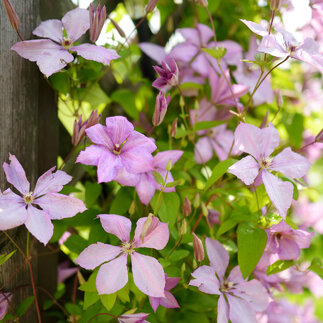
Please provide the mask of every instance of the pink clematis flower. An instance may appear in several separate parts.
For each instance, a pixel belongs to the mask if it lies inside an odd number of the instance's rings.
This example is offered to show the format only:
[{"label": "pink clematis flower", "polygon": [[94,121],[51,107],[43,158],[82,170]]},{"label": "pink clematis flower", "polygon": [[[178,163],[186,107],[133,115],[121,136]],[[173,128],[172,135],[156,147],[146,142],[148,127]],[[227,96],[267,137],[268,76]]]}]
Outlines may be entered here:
[{"label": "pink clematis flower", "polygon": [[[173,166],[182,155],[184,151],[176,150],[171,150],[169,151],[159,152],[154,156],[152,165],[154,166],[150,171],[135,175],[130,174],[124,170],[121,170],[115,180],[119,182],[120,184],[128,186],[135,186],[139,197],[142,203],[146,205],[150,202],[156,190],[161,190],[161,185],[156,182],[153,175],[152,171],[156,171],[162,175],[164,179],[167,173],[166,166],[169,160],[171,160]],[[169,172],[165,183],[169,183],[174,181],[171,172]],[[166,187],[163,192],[174,192],[176,188],[172,187]]]},{"label": "pink clematis flower", "polygon": [[203,292],[210,294],[215,294],[220,295],[218,302],[218,315],[217,322],[226,323],[230,320],[234,323],[243,322],[256,323],[256,315],[255,311],[265,311],[268,305],[268,295],[265,289],[260,282],[254,279],[250,281],[244,280],[238,266],[235,266],[227,278],[224,277],[229,261],[229,255],[219,241],[206,238],[205,243],[208,256],[210,260],[210,266],[201,266],[192,273],[194,279],[190,281],[189,285],[196,286]]},{"label": "pink clematis flower", "polygon": [[8,311],[9,307],[9,303],[10,303],[12,298],[12,294],[10,293],[0,293],[0,320],[2,320],[6,315]]},{"label": "pink clematis flower", "polygon": [[81,151],[76,161],[88,165],[94,165],[98,167],[97,170],[98,182],[108,182],[114,180],[120,170],[123,168],[128,172],[132,174],[136,174],[148,171],[153,169],[153,158],[151,153],[157,148],[153,141],[140,133],[134,130],[134,127],[125,117],[118,116],[106,118],[106,127],[100,124],[95,125],[85,130],[86,134],[94,144]]},{"label": "pink clematis flower", "polygon": [[250,124],[241,124],[236,128],[235,135],[235,143],[239,150],[251,154],[245,157],[230,167],[229,172],[235,175],[247,185],[251,185],[257,177],[264,182],[265,188],[270,199],[282,217],[285,218],[287,211],[291,204],[293,193],[293,185],[289,182],[284,182],[269,172],[269,170],[273,171],[280,172],[286,176],[293,178],[299,178],[305,176],[310,167],[310,163],[302,156],[293,152],[290,148],[286,148],[272,159],[270,156],[279,143],[279,135],[277,130],[270,124],[267,128],[260,129]]},{"label": "pink clematis flower", "polygon": [[178,308],[180,307],[177,301],[173,295],[169,292],[169,290],[175,287],[178,283],[180,279],[179,277],[168,277],[165,273],[165,278],[166,282],[164,291],[165,295],[164,297],[153,297],[149,296],[149,300],[152,307],[155,313],[157,309],[159,305],[160,305],[166,308]]},{"label": "pink clematis flower", "polygon": [[149,323],[146,319],[149,315],[150,314],[144,313],[126,314],[127,313],[123,314],[119,317],[118,318],[118,322],[121,323]]},{"label": "pink clematis flower", "polygon": [[246,24],[249,29],[255,33],[263,37],[259,46],[258,51],[266,53],[276,57],[282,58],[286,58],[289,56],[293,58],[310,64],[314,66],[320,70],[323,70],[323,56],[319,52],[319,45],[313,39],[309,38],[305,38],[304,43],[299,43],[293,36],[293,35],[281,28],[277,27],[274,29],[278,32],[274,35],[272,34],[268,35],[268,31],[262,26],[253,22],[245,20],[241,21]]},{"label": "pink clematis flower", "polygon": [[[19,42],[13,45],[11,49],[15,51],[21,56],[33,62],[36,62],[40,69],[40,71],[48,77],[64,68],[69,63],[73,61],[74,57],[70,52],[75,52],[80,56],[88,60],[93,60],[104,64],[109,65],[110,61],[118,58],[119,56],[114,50],[90,44],[84,44],[76,46],[72,45],[90,28],[89,10],[77,8],[66,13],[61,21],[53,19],[44,21],[33,31],[33,35],[46,38]],[[67,38],[63,35],[63,28],[66,32]]]},{"label": "pink clematis flower", "polygon": [[136,285],[143,293],[153,297],[164,297],[165,281],[165,274],[162,266],[155,258],[140,254],[135,250],[138,248],[153,248],[159,250],[163,249],[168,242],[169,236],[168,224],[160,222],[157,217],[152,217],[152,222],[144,236],[142,235],[145,222],[149,218],[145,217],[138,219],[133,241],[130,241],[131,221],[127,218],[122,216],[111,214],[102,214],[97,217],[99,217],[104,230],[118,237],[122,242],[120,246],[115,246],[101,243],[93,244],[86,248],[79,256],[75,262],[85,269],[92,270],[100,265],[96,280],[96,286],[99,294],[110,294],[119,290],[125,286],[128,281],[127,259],[129,254],[131,258],[133,278]]},{"label": "pink clematis flower", "polygon": [[171,58],[168,65],[165,61],[162,61],[162,68],[158,66],[154,66],[155,71],[159,74],[160,77],[155,80],[152,85],[161,91],[165,92],[172,87],[176,86],[178,83],[179,74],[179,70],[175,60]]},{"label": "pink clematis flower", "polygon": [[162,92],[161,92],[157,95],[156,99],[155,108],[152,120],[153,125],[156,126],[160,125],[162,122],[166,114],[168,105],[171,99],[170,95],[166,98],[164,93]]},{"label": "pink clematis flower", "polygon": [[62,263],[58,264],[57,273],[57,282],[58,284],[64,282],[64,281],[78,272],[79,268],[75,267],[70,267],[70,263],[67,259],[67,261],[61,262]]},{"label": "pink clematis flower", "polygon": [[24,224],[31,234],[35,236],[39,241],[46,245],[53,234],[53,225],[51,220],[55,220],[72,217],[78,213],[86,210],[84,203],[80,200],[71,196],[62,195],[57,193],[62,189],[64,185],[70,182],[72,178],[63,171],[59,170],[53,173],[55,166],[40,176],[33,191],[30,190],[30,184],[27,179],[23,168],[15,156],[10,155],[10,164],[4,163],[3,166],[6,176],[8,182],[14,186],[21,195],[20,197],[9,188],[0,195],[0,230],[8,230]]}]

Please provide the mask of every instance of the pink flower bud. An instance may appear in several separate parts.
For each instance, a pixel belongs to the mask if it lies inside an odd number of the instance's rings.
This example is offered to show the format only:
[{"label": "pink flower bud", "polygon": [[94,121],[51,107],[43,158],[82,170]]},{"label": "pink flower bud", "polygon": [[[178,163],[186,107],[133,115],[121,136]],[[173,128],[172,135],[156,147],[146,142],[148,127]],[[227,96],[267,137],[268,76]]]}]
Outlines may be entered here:
[{"label": "pink flower bud", "polygon": [[109,18],[111,22],[117,30],[121,37],[126,38],[126,34],[125,33],[115,20],[113,20],[110,16]]},{"label": "pink flower bud", "polygon": [[81,141],[85,135],[85,130],[90,127],[98,123],[101,116],[101,115],[102,114],[98,115],[97,111],[92,111],[91,115],[90,116],[87,120],[83,122],[82,119],[82,115],[80,116],[79,121],[75,120],[74,125],[72,140],[73,145],[75,146],[79,145]]},{"label": "pink flower bud", "polygon": [[183,213],[185,216],[189,216],[191,213],[191,203],[189,199],[188,199],[186,195],[185,198],[183,205]]},{"label": "pink flower bud", "polygon": [[13,28],[14,28],[17,32],[20,26],[20,20],[15,10],[10,1],[11,0],[3,0],[5,8],[11,24]]},{"label": "pink flower bud", "polygon": [[155,110],[153,116],[152,122],[154,126],[157,126],[161,124],[164,118],[167,111],[167,108],[170,101],[171,97],[169,96],[166,98],[164,93],[160,92],[157,96],[156,99]]},{"label": "pink flower bud", "polygon": [[199,262],[203,261],[204,257],[204,250],[202,242],[195,234],[194,232],[193,235],[193,241],[194,255],[195,259]]},{"label": "pink flower bud", "polygon": [[202,7],[207,7],[208,5],[208,0],[198,0],[198,1]]},{"label": "pink flower bud", "polygon": [[106,8],[107,7],[103,6],[102,10],[100,5],[99,4],[97,8],[96,11],[91,3],[90,5],[89,15],[90,17],[90,39],[93,43],[97,41],[101,32],[106,19]]},{"label": "pink flower bud", "polygon": [[318,142],[323,143],[323,128],[317,135],[315,138],[315,141]]},{"label": "pink flower bud", "polygon": [[145,8],[146,14],[147,14],[153,11],[155,8],[157,4],[158,0],[150,0]]},{"label": "pink flower bud", "polygon": [[177,122],[178,118],[175,118],[171,126],[170,133],[170,135],[171,137],[175,137],[177,132]]}]

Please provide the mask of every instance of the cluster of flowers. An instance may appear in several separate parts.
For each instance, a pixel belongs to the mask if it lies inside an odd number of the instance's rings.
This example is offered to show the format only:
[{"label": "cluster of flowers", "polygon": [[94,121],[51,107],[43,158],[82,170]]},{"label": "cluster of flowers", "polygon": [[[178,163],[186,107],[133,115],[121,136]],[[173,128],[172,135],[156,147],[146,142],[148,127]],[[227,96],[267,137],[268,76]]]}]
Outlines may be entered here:
[{"label": "cluster of flowers", "polygon": [[[304,228],[295,230],[285,222],[287,213],[292,204],[294,187],[291,180],[305,177],[311,165],[308,159],[288,148],[271,157],[279,145],[278,130],[266,120],[260,128],[242,121],[234,131],[227,129],[225,124],[197,132],[200,137],[196,142],[194,152],[196,162],[200,164],[208,162],[215,152],[219,160],[224,160],[233,155],[247,154],[227,170],[253,189],[263,183],[270,200],[282,218],[281,222],[266,229],[268,239],[264,252],[253,274],[256,279],[243,279],[239,266],[234,266],[229,275],[225,276],[229,263],[229,253],[219,241],[206,237],[205,243],[210,266],[204,265],[194,270],[189,285],[198,287],[203,293],[219,295],[217,312],[218,322],[279,322],[280,315],[298,316],[309,322],[316,322],[310,311],[301,311],[284,300],[277,301],[273,290],[281,290],[282,285],[291,290],[301,290],[305,285],[316,294],[321,295],[322,282],[318,276],[304,268],[291,267],[287,272],[267,276],[266,269],[278,260],[297,260],[300,255],[300,249],[309,247],[313,234]],[[234,115],[243,116],[244,107],[239,101],[240,97],[258,87],[257,94],[252,96],[254,105],[272,101],[274,97],[269,77],[257,84],[263,73],[262,69],[248,70],[242,61],[243,51],[239,44],[232,41],[216,41],[212,30],[206,25],[198,24],[196,28],[184,28],[179,30],[186,41],[176,45],[167,55],[162,47],[145,43],[140,45],[141,49],[162,65],[154,67],[159,76],[152,85],[161,91],[157,96],[153,122],[154,126],[161,124],[165,116],[171,96],[165,97],[166,92],[187,82],[202,84],[209,82],[211,90],[210,98],[204,97],[200,100],[198,109],[189,111],[190,125],[203,121],[226,121]],[[169,291],[179,283],[180,277],[168,277],[162,266],[154,257],[141,254],[136,250],[140,248],[165,249],[169,239],[169,227],[155,216],[141,217],[137,222],[133,239],[130,238],[132,223],[127,217],[114,214],[99,214],[99,218],[105,231],[116,236],[121,242],[119,246],[100,243],[93,244],[83,250],[75,262],[89,271],[99,267],[96,279],[96,286],[99,294],[112,294],[124,287],[128,281],[128,255],[130,256],[133,279],[140,291],[149,296],[150,304],[155,312],[160,305],[169,308],[180,307],[175,298]],[[170,150],[151,155],[157,149],[154,140],[134,130],[134,126],[124,116],[107,117],[105,125],[97,124],[99,116],[93,115],[90,123],[79,121],[74,124],[80,136],[75,136],[73,143],[78,146],[85,133],[92,142],[77,158],[77,162],[87,165],[96,166],[98,183],[115,181],[122,185],[135,187],[141,202],[146,205],[151,201],[156,190],[172,193],[176,188],[165,186],[174,181],[170,170],[183,154],[182,150]],[[52,221],[70,217],[86,209],[84,203],[76,198],[57,193],[72,179],[65,172],[52,168],[40,177],[32,191],[22,167],[15,156],[10,155],[10,164],[3,165],[8,182],[14,186],[20,195],[9,189],[0,193],[0,230],[6,230],[25,224],[28,230],[42,243],[47,244],[53,234]],[[73,45],[91,26],[91,41],[96,41],[105,16],[104,11],[91,9],[89,14],[88,10],[76,9],[66,14],[61,21],[51,20],[43,22],[34,31],[35,35],[49,39],[22,41],[13,46],[13,50],[23,57],[36,62],[41,70],[47,77],[63,68],[75,59],[71,52],[76,52],[79,56],[106,64],[119,57],[116,51],[89,44]],[[308,37],[301,45],[287,32],[276,25],[274,34],[260,24],[242,20],[254,33],[262,37],[258,47],[255,38],[251,39],[249,50],[244,56],[249,60],[257,51],[283,59],[294,58],[308,63],[323,71],[323,58],[316,43]],[[194,246],[196,258],[201,262],[204,258],[204,248],[199,238],[194,235]],[[148,314],[138,313],[119,320],[123,321],[140,322],[145,320]],[[210,56],[204,49],[222,48],[226,48],[220,60]],[[235,66],[234,78],[241,84],[231,84],[230,66]],[[184,91],[183,96],[196,97],[197,93],[196,89]],[[5,294],[0,303],[7,304],[11,296]],[[163,183],[156,181],[155,171],[163,178]],[[318,223],[308,222],[307,227]],[[230,111],[235,106],[238,112]],[[301,213],[307,213],[306,207]],[[319,229],[323,231],[321,222]]]}]

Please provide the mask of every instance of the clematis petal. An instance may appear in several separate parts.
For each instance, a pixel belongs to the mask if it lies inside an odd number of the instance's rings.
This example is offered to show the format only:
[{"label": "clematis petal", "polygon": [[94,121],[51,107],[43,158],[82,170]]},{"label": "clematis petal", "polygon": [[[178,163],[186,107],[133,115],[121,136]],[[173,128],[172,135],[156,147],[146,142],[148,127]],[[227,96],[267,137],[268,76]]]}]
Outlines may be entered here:
[{"label": "clematis petal", "polygon": [[218,311],[217,318],[217,323],[228,323],[229,319],[229,306],[225,299],[223,294],[221,294],[219,298],[217,306],[218,306],[217,311]]},{"label": "clematis petal", "polygon": [[245,278],[244,280],[239,266],[235,266],[231,271],[227,279],[227,281],[229,281],[235,284],[237,284],[241,283],[245,281]]},{"label": "clematis petal", "polygon": [[153,297],[149,296],[149,301],[153,310],[154,310],[155,313],[157,309],[160,304],[160,302],[161,298],[159,297]]},{"label": "clematis petal", "polygon": [[278,171],[289,177],[294,178],[299,178],[305,176],[311,166],[310,162],[305,158],[299,154],[292,151],[290,147],[286,148],[273,159],[270,165],[270,170]]},{"label": "clematis petal", "polygon": [[105,65],[109,65],[111,60],[112,60],[116,59],[120,57],[115,50],[111,49],[108,49],[104,47],[90,44],[83,44],[78,46],[74,46],[69,50],[76,51],[78,55],[88,60],[90,60],[105,64]]},{"label": "clematis petal", "polygon": [[209,266],[205,266],[198,267],[192,274],[192,276],[196,279],[192,279],[189,283],[189,285],[198,287],[200,291],[210,294],[221,294],[220,290],[219,292],[220,284],[215,273],[215,269]]},{"label": "clematis petal", "polygon": [[248,302],[243,299],[233,296],[229,295],[231,294],[226,293],[226,296],[229,303],[229,317],[232,323],[256,323],[256,314]]},{"label": "clematis petal", "polygon": [[157,297],[164,297],[165,279],[165,274],[163,268],[159,262],[153,257],[147,256],[135,252],[131,254],[132,270],[134,282],[139,289],[144,293],[150,296]]},{"label": "clematis petal", "polygon": [[283,236],[279,241],[278,254],[280,259],[283,260],[296,260],[299,258],[300,254],[300,248],[296,242],[292,239],[289,238],[285,236]]},{"label": "clematis petal", "polygon": [[72,43],[74,42],[82,36],[90,27],[89,13],[88,10],[77,8],[66,13],[62,19],[62,22],[67,34],[68,38],[70,38],[70,39]]},{"label": "clematis petal", "polygon": [[166,168],[166,166],[170,159],[173,165],[178,161],[183,154],[184,152],[180,150],[168,150],[170,151],[165,151],[157,153],[154,157],[154,161],[153,163],[155,168],[167,169]]},{"label": "clematis petal", "polygon": [[48,38],[58,43],[62,43],[63,39],[63,25],[61,21],[59,20],[54,19],[50,19],[42,22],[40,24],[35,30],[34,28],[33,34],[39,37],[44,38]]},{"label": "clematis petal", "polygon": [[144,237],[144,242],[141,236],[143,228],[145,223],[148,218],[146,217],[142,217],[137,221],[137,225],[135,231],[134,242],[136,248],[143,248],[141,247],[149,248],[153,248],[159,250],[163,249],[166,245],[169,239],[169,234],[168,223],[164,223],[159,221],[158,217],[152,217],[152,221],[150,226]]},{"label": "clematis petal", "polygon": [[140,178],[136,186],[136,190],[141,202],[146,205],[148,205],[154,195],[156,187],[155,181],[153,177],[150,173],[142,173],[144,174],[139,174]]},{"label": "clematis petal", "polygon": [[209,257],[211,267],[215,269],[215,271],[220,279],[222,280],[223,278],[229,262],[229,255],[228,253],[220,242],[216,240],[214,240],[210,238],[206,238],[205,241],[206,248],[208,257]]},{"label": "clematis petal", "polygon": [[141,178],[142,175],[145,175],[143,174],[134,174],[127,172],[125,168],[121,168],[118,173],[114,180],[118,182],[120,184],[126,186],[136,186],[139,182]]},{"label": "clematis petal", "polygon": [[247,185],[251,185],[255,180],[258,174],[260,169],[259,165],[252,156],[248,156],[243,158],[239,161],[229,167],[228,172],[236,176],[241,180]]},{"label": "clematis petal", "polygon": [[89,246],[83,250],[79,256],[75,261],[78,264],[85,269],[92,270],[103,263],[111,260],[118,256],[123,250],[119,247],[114,246],[110,245],[99,242]]},{"label": "clematis petal", "polygon": [[0,226],[0,230],[8,230],[16,227],[21,225],[26,222],[27,216],[27,212],[25,206],[18,198],[22,200],[21,197],[20,197],[16,195],[17,199],[10,201],[12,203],[1,203],[1,202],[5,201],[2,199],[3,195],[0,195]]},{"label": "clematis petal", "polygon": [[298,229],[300,230],[293,230],[292,237],[296,243],[297,243],[300,248],[309,248],[311,240],[314,235],[314,232],[307,232],[309,231]]},{"label": "clematis petal", "polygon": [[178,277],[168,277],[166,273],[165,279],[166,278],[165,290],[170,290],[176,286],[180,280],[182,278]]},{"label": "clematis petal", "polygon": [[157,149],[157,147],[154,142],[153,138],[149,138],[142,134],[136,131],[133,131],[127,140],[123,147],[122,151],[126,151],[136,146],[137,146],[146,150],[147,150],[147,152],[151,153]]},{"label": "clematis petal", "polygon": [[263,37],[261,42],[259,46],[258,45],[258,50],[259,52],[263,52],[271,55],[275,57],[283,58],[288,57],[289,53],[286,48],[283,47],[276,38],[276,37],[272,35],[268,35]]},{"label": "clematis petal", "polygon": [[90,145],[92,146],[86,147],[84,151],[81,151],[76,160],[77,163],[81,163],[86,165],[90,165],[97,166],[102,155],[106,153],[106,148],[105,148],[102,146]]},{"label": "clematis petal", "polygon": [[58,192],[62,190],[63,186],[64,185],[68,183],[72,180],[72,176],[69,175],[63,171],[59,170],[55,172],[54,172],[56,167],[53,167],[47,171],[42,175],[38,178],[35,188],[34,192],[34,196],[36,197],[45,194],[49,192]]},{"label": "clematis petal", "polygon": [[32,206],[28,206],[27,210],[28,216],[25,222],[26,227],[33,236],[45,245],[48,243],[52,236],[54,227],[48,215],[43,211],[36,208]]},{"label": "clematis petal", "polygon": [[65,49],[61,46],[48,39],[43,39],[39,40],[34,40],[18,42],[10,48],[17,52],[20,56],[29,60],[33,62],[36,62],[39,67],[40,71],[48,77],[64,68],[66,65],[74,60],[74,57]]},{"label": "clematis petal", "polygon": [[129,149],[125,151],[120,155],[122,160],[123,165],[127,171],[134,174],[148,172],[153,170],[153,158],[151,154],[146,149],[137,147],[132,148],[134,149]]},{"label": "clematis petal", "polygon": [[269,297],[267,292],[265,288],[258,280],[254,279],[253,280],[240,283],[236,285],[235,284],[235,289],[234,294],[239,297],[242,298],[248,302],[255,311],[264,311],[267,309],[269,301]]},{"label": "clematis petal", "polygon": [[205,47],[211,39],[213,37],[213,33],[212,29],[208,26],[204,24],[197,24],[197,29],[200,40],[200,42],[199,42],[201,47]]},{"label": "clematis petal", "polygon": [[30,184],[27,179],[26,176],[25,172],[23,168],[15,156],[10,154],[9,156],[10,162],[9,164],[5,163],[3,163],[3,168],[6,175],[7,181],[15,187],[20,193],[24,194],[29,192],[30,190]]},{"label": "clematis petal", "polygon": [[240,21],[241,21],[254,33],[261,36],[265,36],[268,35],[268,31],[261,25],[248,20],[240,19]]},{"label": "clematis petal", "polygon": [[291,204],[293,195],[293,185],[289,182],[284,182],[275,176],[264,170],[262,173],[262,179],[265,186],[266,191],[270,199],[280,214],[285,220],[287,211]]},{"label": "clematis petal", "polygon": [[158,63],[161,64],[161,62],[166,60],[166,53],[164,47],[160,46],[155,44],[149,43],[144,42],[139,44],[140,49],[148,56],[150,57]]},{"label": "clematis petal", "polygon": [[194,152],[194,157],[196,162],[200,164],[205,163],[211,159],[213,155],[213,150],[212,146],[211,141],[208,137],[203,137],[199,139],[195,145]]},{"label": "clematis petal", "polygon": [[116,116],[114,117],[110,117],[106,119],[106,131],[114,145],[117,144],[121,146],[127,138],[131,135],[134,130],[134,126],[127,119],[127,118],[120,116]]},{"label": "clematis petal", "polygon": [[178,308],[180,307],[176,299],[169,291],[165,291],[165,297],[161,298],[160,299],[160,305],[166,308]]},{"label": "clematis petal", "polygon": [[75,216],[78,213],[82,213],[87,209],[84,204],[81,200],[74,197],[61,194],[57,193],[47,193],[47,194],[34,200],[34,204],[39,205],[46,213],[52,220],[67,218]]},{"label": "clematis petal", "polygon": [[103,155],[102,153],[98,164],[97,171],[98,182],[100,183],[105,182],[109,182],[115,179],[119,171],[123,166],[122,160],[119,158],[121,157],[114,154],[109,151],[106,151]]},{"label": "clematis petal", "polygon": [[116,236],[123,242],[128,242],[130,241],[131,221],[127,218],[123,216],[112,214],[101,214],[97,216],[100,218],[100,219],[103,229],[107,232],[112,234]]},{"label": "clematis petal", "polygon": [[199,48],[195,45],[189,42],[183,42],[185,43],[180,43],[173,47],[173,48],[170,53],[170,56],[176,60],[174,61],[187,63],[199,52]]},{"label": "clematis petal", "polygon": [[127,254],[122,254],[120,256],[101,266],[98,272],[96,280],[96,287],[99,295],[104,294],[111,294],[116,292],[125,286],[128,281],[127,257]]},{"label": "clematis petal", "polygon": [[279,138],[279,134],[278,132],[272,124],[271,122],[267,127],[261,129],[260,134],[258,141],[259,148],[258,149],[260,154],[259,158],[265,158],[271,155],[271,154],[274,150],[279,144],[280,139]]},{"label": "clematis petal", "polygon": [[93,143],[104,146],[111,150],[115,149],[114,148],[114,144],[111,139],[108,133],[106,128],[102,125],[101,124],[97,124],[93,126],[86,129],[85,131],[87,135]]}]

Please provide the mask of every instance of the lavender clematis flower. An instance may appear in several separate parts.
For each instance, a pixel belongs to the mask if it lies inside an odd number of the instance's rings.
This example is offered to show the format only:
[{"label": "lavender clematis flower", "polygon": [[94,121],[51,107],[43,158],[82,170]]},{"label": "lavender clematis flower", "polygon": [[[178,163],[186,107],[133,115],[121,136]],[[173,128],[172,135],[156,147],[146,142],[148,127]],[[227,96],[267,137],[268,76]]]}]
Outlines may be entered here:
[{"label": "lavender clematis flower", "polygon": [[[140,174],[134,175],[130,174],[123,169],[119,173],[115,180],[119,182],[120,184],[128,186],[135,186],[139,197],[142,203],[146,205],[150,202],[156,190],[160,190],[161,186],[155,180],[152,171],[156,171],[162,175],[164,179],[167,173],[166,166],[169,160],[171,160],[172,164],[176,163],[183,153],[183,151],[177,150],[171,150],[157,153],[153,160],[153,168],[149,171]],[[171,173],[169,171],[166,181],[167,184],[174,181]],[[163,192],[174,192],[176,188],[172,187],[166,187]]]},{"label": "lavender clematis flower", "polygon": [[4,318],[8,311],[9,307],[9,303],[10,303],[12,298],[12,294],[10,293],[0,293],[0,320],[2,320]]},{"label": "lavender clematis flower", "polygon": [[118,322],[121,323],[149,323],[146,319],[149,315],[150,314],[144,313],[143,313],[125,314],[127,313],[123,314],[119,317],[118,318]]},{"label": "lavender clematis flower", "polygon": [[132,174],[136,174],[148,171],[153,170],[153,158],[151,153],[157,148],[153,141],[135,130],[133,126],[125,117],[117,116],[106,118],[106,127],[100,124],[91,127],[85,130],[87,135],[94,144],[88,147],[83,151],[79,155],[76,162],[82,163],[86,165],[94,165],[98,167],[97,170],[98,182],[108,182],[114,180],[120,170],[123,168],[128,172]]},{"label": "lavender clematis flower", "polygon": [[152,307],[155,313],[157,309],[159,305],[160,305],[166,308],[178,308],[180,307],[177,301],[173,295],[169,292],[169,290],[175,287],[178,283],[180,279],[179,277],[168,277],[165,273],[165,278],[166,282],[164,291],[165,295],[164,297],[153,297],[149,296],[149,300]]},{"label": "lavender clematis flower", "polygon": [[226,323],[230,320],[234,323],[246,322],[251,323],[256,323],[256,315],[255,311],[262,311],[266,310],[268,303],[268,295],[265,289],[260,282],[254,279],[250,281],[244,280],[238,266],[233,269],[227,278],[224,277],[229,261],[229,254],[219,242],[210,238],[206,238],[205,243],[208,256],[210,260],[210,266],[201,266],[192,273],[194,279],[190,281],[189,285],[196,286],[203,292],[210,294],[215,294],[220,295],[218,302],[218,315],[217,322]]},{"label": "lavender clematis flower", "polygon": [[161,92],[157,95],[156,99],[155,108],[152,120],[154,126],[157,126],[161,124],[166,114],[168,105],[171,99],[170,95],[166,98],[164,93],[162,92]]},{"label": "lavender clematis flower", "polygon": [[14,186],[21,195],[20,197],[9,188],[0,195],[0,230],[8,230],[24,224],[29,231],[41,242],[46,245],[53,234],[53,225],[51,221],[71,217],[86,210],[84,203],[80,200],[71,196],[62,195],[57,193],[62,189],[64,185],[70,182],[72,178],[64,172],[59,170],[53,173],[55,166],[46,172],[39,178],[33,191],[30,190],[30,184],[27,179],[23,168],[15,156],[10,155],[10,164],[4,163],[3,166],[6,176],[8,182]]},{"label": "lavender clematis flower", "polygon": [[[33,31],[33,35],[46,38],[46,39],[23,41],[17,43],[10,48],[15,51],[21,56],[33,62],[36,62],[40,69],[40,71],[48,77],[62,69],[69,63],[73,61],[75,57],[69,52],[75,52],[80,56],[88,60],[93,60],[104,64],[109,65],[110,61],[120,56],[114,50],[90,44],[84,44],[76,46],[72,45],[90,28],[89,10],[77,8],[66,13],[61,21],[53,19],[44,21]],[[64,37],[63,28],[64,28],[68,37]]]},{"label": "lavender clematis flower", "polygon": [[161,91],[165,92],[170,88],[175,86],[178,84],[179,72],[178,67],[175,60],[171,58],[168,65],[165,61],[162,61],[162,68],[158,66],[154,66],[155,71],[159,74],[160,77],[155,80],[152,85]]},{"label": "lavender clematis flower", "polygon": [[276,27],[277,34],[273,35],[273,34],[268,35],[267,30],[262,26],[253,22],[245,20],[240,20],[253,32],[263,37],[259,46],[258,51],[266,53],[271,55],[277,57],[285,59],[289,56],[293,58],[310,64],[322,71],[323,69],[323,56],[319,52],[319,45],[313,39],[309,38],[305,38],[304,43],[299,43],[293,36],[293,35],[281,28]]},{"label": "lavender clematis flower", "polygon": [[168,224],[160,222],[157,217],[152,217],[152,222],[142,238],[143,227],[148,217],[143,217],[138,220],[133,241],[130,241],[131,221],[127,218],[122,216],[111,214],[102,214],[98,216],[105,231],[118,237],[122,242],[120,246],[115,246],[101,243],[93,244],[86,248],[79,256],[75,262],[85,269],[92,270],[97,267],[100,266],[96,280],[97,289],[99,294],[110,294],[119,290],[125,286],[128,280],[127,258],[130,254],[132,265],[132,271],[135,285],[144,293],[153,297],[164,297],[165,281],[165,274],[162,266],[155,258],[140,254],[135,250],[138,248],[153,248],[159,250],[163,249],[168,242],[169,236]]},{"label": "lavender clematis flower", "polygon": [[70,277],[78,272],[79,268],[75,267],[70,267],[70,263],[67,259],[67,261],[61,262],[62,263],[58,264],[57,273],[57,280],[58,284],[63,282]]},{"label": "lavender clematis flower", "polygon": [[247,185],[251,185],[255,181],[257,177],[263,181],[265,188],[270,199],[282,217],[285,218],[287,211],[291,204],[293,192],[293,185],[289,182],[284,182],[269,172],[269,170],[280,172],[286,176],[293,178],[299,178],[305,176],[310,167],[310,163],[302,156],[293,152],[290,148],[286,148],[272,159],[270,156],[279,143],[279,135],[277,130],[270,124],[267,128],[260,129],[250,124],[240,124],[235,131],[235,143],[238,149],[251,155],[245,157],[230,167],[229,172],[235,175]]}]

